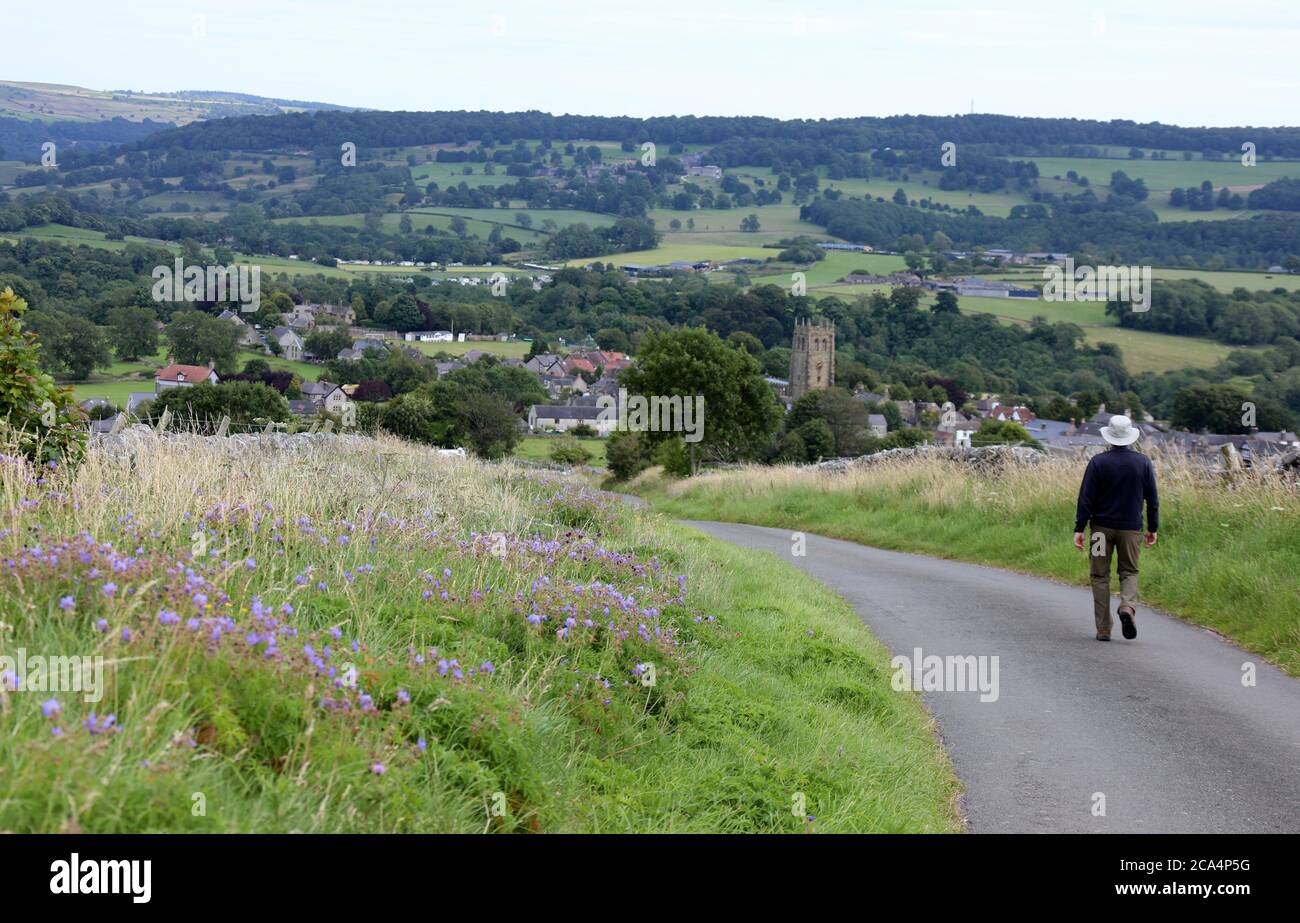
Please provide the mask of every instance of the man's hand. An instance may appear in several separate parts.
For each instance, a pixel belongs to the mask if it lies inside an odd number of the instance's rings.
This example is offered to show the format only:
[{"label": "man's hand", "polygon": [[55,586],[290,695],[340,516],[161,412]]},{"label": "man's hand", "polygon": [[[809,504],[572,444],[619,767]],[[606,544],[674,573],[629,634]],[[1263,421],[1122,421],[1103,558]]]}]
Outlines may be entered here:
[{"label": "man's hand", "polygon": [[1073,542],[1075,547],[1080,550],[1083,550],[1085,545],[1085,537],[1083,532],[1075,532]]},{"label": "man's hand", "polygon": [[1157,541],[1157,533],[1153,532],[1147,532],[1145,535],[1145,546],[1149,548],[1155,545]]}]

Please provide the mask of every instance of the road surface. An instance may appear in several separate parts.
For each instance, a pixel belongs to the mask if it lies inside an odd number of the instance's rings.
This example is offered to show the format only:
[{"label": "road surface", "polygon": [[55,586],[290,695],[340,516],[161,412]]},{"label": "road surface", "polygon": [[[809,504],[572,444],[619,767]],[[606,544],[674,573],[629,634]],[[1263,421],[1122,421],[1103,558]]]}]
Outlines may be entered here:
[{"label": "road surface", "polygon": [[[1140,606],[1136,641],[1123,640],[1117,620],[1110,644],[1095,641],[1090,591],[992,568],[882,550],[809,534],[804,557],[794,556],[791,531],[727,523],[686,522],[693,527],[738,545],[771,551],[813,575],[850,602],[870,629],[897,655],[998,657],[996,699],[977,690],[922,692],[965,789],[963,808],[973,832],[1300,832],[1300,682],[1212,633]],[[1255,664],[1255,686],[1243,685],[1244,664]]]}]

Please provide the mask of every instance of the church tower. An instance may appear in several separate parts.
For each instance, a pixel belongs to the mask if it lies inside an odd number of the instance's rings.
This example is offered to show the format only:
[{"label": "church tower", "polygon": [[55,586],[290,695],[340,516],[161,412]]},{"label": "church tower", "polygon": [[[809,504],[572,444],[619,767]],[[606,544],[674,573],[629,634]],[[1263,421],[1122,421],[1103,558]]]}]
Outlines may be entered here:
[{"label": "church tower", "polygon": [[835,329],[832,322],[796,321],[792,347],[790,381],[790,396],[795,400],[809,390],[829,388],[834,385]]}]

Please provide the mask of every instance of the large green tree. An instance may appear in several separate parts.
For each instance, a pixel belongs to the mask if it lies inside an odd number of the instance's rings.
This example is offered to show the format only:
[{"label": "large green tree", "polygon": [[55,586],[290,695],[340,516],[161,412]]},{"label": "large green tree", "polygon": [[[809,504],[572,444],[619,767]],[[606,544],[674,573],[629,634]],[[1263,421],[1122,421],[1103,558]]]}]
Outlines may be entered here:
[{"label": "large green tree", "polygon": [[[630,394],[648,398],[671,396],[703,398],[703,431],[699,443],[690,443],[693,471],[701,460],[728,461],[757,458],[764,451],[781,421],[781,409],[756,359],[742,348],[732,347],[704,328],[683,328],[648,337],[639,353],[637,365],[623,372],[619,382]],[[646,439],[654,443],[682,437],[677,432],[647,432]]]},{"label": "large green tree", "polygon": [[165,330],[175,361],[182,364],[203,365],[211,360],[215,362],[217,371],[222,375],[235,372],[239,348],[239,331],[235,324],[202,312],[189,310],[173,314],[171,322]]},{"label": "large green tree", "polygon": [[140,307],[119,307],[108,313],[109,340],[118,358],[125,361],[130,361],[154,354],[158,348],[158,331],[156,315],[153,311]]}]

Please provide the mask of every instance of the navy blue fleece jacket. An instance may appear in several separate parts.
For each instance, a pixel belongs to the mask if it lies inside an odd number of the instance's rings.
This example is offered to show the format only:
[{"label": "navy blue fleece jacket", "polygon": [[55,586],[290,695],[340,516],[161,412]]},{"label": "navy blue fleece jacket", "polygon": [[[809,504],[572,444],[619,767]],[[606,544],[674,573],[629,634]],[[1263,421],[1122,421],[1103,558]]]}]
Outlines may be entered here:
[{"label": "navy blue fleece jacket", "polygon": [[1083,532],[1087,524],[1122,530],[1143,531],[1142,512],[1145,501],[1148,532],[1157,532],[1159,523],[1159,504],[1153,463],[1146,456],[1126,446],[1115,446],[1092,457],[1087,466],[1079,491],[1074,532]]}]

